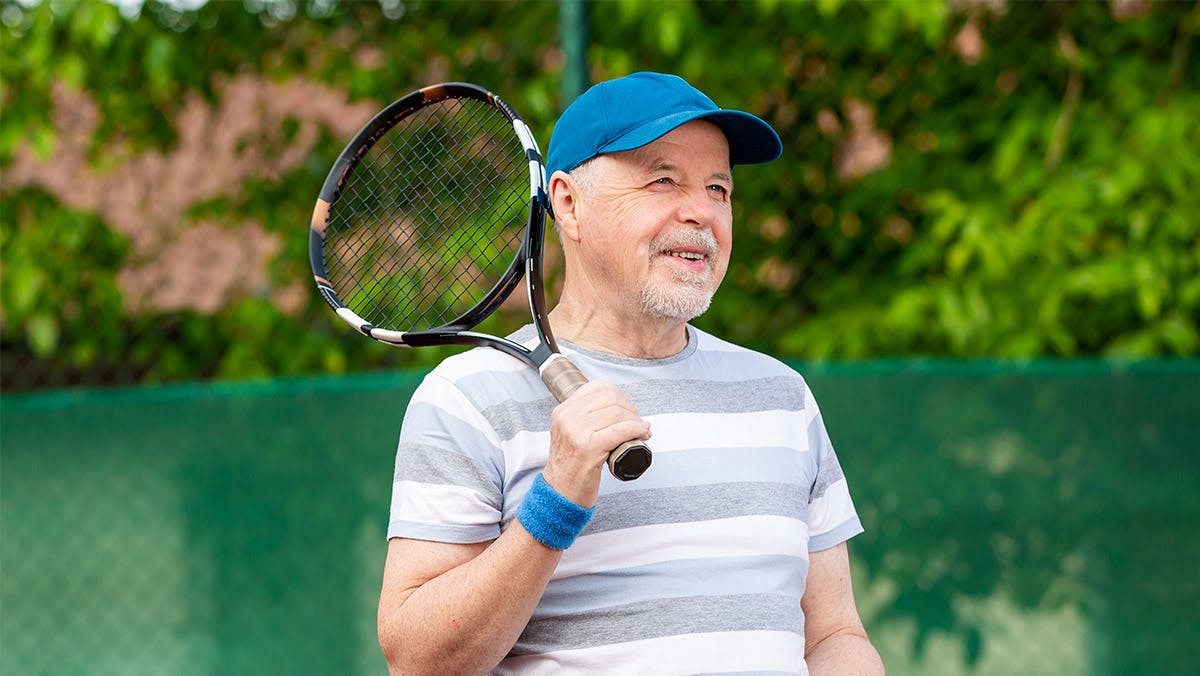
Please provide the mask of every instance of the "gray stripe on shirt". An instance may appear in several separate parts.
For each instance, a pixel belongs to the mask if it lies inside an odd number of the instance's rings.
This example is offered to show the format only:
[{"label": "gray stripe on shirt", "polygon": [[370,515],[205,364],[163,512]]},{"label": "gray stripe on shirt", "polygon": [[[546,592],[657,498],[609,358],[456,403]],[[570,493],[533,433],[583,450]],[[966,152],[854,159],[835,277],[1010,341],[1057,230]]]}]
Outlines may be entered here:
[{"label": "gray stripe on shirt", "polygon": [[403,441],[398,448],[394,480],[436,484],[444,484],[465,487],[475,491],[486,497],[491,504],[502,505],[502,495],[497,477],[491,477],[475,460],[457,452],[425,444]]},{"label": "gray stripe on shirt", "polygon": [[803,621],[799,602],[792,596],[768,594],[746,594],[742,595],[670,598],[603,608],[577,614],[534,620],[527,625],[510,654],[514,656],[593,647],[644,639],[697,633],[751,631],[786,631],[803,635]]},{"label": "gray stripe on shirt", "polygon": [[534,620],[650,601],[662,598],[685,598],[699,596],[727,596],[765,594],[793,596],[798,604],[803,594],[808,567],[807,550],[802,543],[797,543],[795,555],[770,554],[676,559],[626,568],[609,569],[551,580],[533,614]]},{"label": "gray stripe on shirt", "polygon": [[[804,409],[805,389],[803,380],[792,375],[732,382],[693,380],[652,380],[630,384],[623,387],[642,417],[679,413],[746,413],[777,410],[798,411]],[[551,396],[533,401],[504,400],[483,409],[482,413],[502,440],[510,439],[522,431],[541,432],[548,431],[550,426],[550,413],[556,403]]]},{"label": "gray stripe on shirt", "polygon": [[627,528],[649,525],[696,522],[750,515],[776,515],[807,521],[808,503],[805,489],[793,484],[758,482],[738,482],[708,485],[673,487],[602,495],[596,504],[594,516],[581,535],[586,535]]},{"label": "gray stripe on shirt", "polygon": [[642,415],[682,413],[746,413],[777,410],[798,411],[804,409],[805,391],[803,380],[794,376],[776,376],[732,382],[703,380],[650,380],[625,386],[626,392]]},{"label": "gray stripe on shirt", "polygon": [[818,465],[818,472],[813,485],[810,497],[810,502],[823,497],[828,488],[842,479],[844,474],[827,434],[821,417],[817,416],[810,422],[808,427],[809,447],[815,458]]},{"label": "gray stripe on shirt", "polygon": [[470,458],[486,473],[494,474],[498,482],[504,471],[503,454],[485,432],[472,424],[438,408],[435,404],[427,402],[415,402],[409,406],[400,434],[400,444],[411,443],[440,447]]}]

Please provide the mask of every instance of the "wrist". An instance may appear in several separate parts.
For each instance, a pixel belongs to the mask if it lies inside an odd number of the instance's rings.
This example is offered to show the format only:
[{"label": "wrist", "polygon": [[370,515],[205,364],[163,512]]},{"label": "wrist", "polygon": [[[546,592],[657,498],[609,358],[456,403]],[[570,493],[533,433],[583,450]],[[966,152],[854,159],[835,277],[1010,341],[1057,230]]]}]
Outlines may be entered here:
[{"label": "wrist", "polygon": [[565,550],[571,545],[591,519],[594,509],[576,504],[555,490],[539,472],[517,513],[516,518],[530,535],[547,547],[558,550]]},{"label": "wrist", "polygon": [[544,481],[559,495],[579,506],[585,508],[594,507],[599,485],[594,480],[590,481],[591,477],[575,474],[559,472],[554,465],[550,464],[543,468],[541,475]]}]

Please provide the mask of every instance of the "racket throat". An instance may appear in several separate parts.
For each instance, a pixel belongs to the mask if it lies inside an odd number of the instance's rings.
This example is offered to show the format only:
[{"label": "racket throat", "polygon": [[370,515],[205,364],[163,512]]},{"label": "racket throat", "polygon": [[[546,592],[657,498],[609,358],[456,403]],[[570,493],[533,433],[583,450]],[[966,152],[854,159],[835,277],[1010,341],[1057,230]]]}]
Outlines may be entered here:
[{"label": "racket throat", "polygon": [[539,372],[543,372],[549,363],[556,357],[562,357],[553,347],[540,341],[537,346],[532,349],[529,356],[529,360],[538,368]]}]

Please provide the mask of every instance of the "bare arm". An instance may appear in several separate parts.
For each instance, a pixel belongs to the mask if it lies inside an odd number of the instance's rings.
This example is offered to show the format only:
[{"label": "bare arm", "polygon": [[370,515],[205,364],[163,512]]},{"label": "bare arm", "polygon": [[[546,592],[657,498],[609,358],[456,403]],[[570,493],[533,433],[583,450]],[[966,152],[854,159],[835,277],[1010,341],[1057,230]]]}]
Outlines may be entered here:
[{"label": "bare arm", "polygon": [[868,638],[854,601],[847,548],[845,542],[829,549],[811,553],[805,593],[802,602],[805,621],[806,662],[812,675],[835,674],[839,676],[880,675],[885,673],[881,659]]},{"label": "bare arm", "polygon": [[[531,616],[563,553],[540,543],[515,519],[497,540],[474,544],[451,544],[396,538],[389,543],[378,613],[378,638],[392,674],[482,674],[497,664],[511,649]],[[597,381],[585,385],[553,411],[551,426],[551,449],[543,475],[552,488],[579,506],[590,507],[596,502],[601,469],[610,450],[626,440],[649,436],[648,425],[638,417],[626,395],[614,385]]]},{"label": "bare arm", "polygon": [[399,539],[390,540],[378,613],[379,640],[392,674],[447,673],[484,673],[500,661],[515,642],[530,617],[562,553],[543,546],[515,522],[499,538],[489,543],[462,545]]}]

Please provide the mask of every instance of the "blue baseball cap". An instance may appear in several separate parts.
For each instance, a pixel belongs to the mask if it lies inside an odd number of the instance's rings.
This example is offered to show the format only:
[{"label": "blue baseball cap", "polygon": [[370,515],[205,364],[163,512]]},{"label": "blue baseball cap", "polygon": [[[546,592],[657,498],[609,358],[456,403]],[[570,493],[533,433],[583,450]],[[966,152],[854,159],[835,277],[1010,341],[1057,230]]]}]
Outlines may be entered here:
[{"label": "blue baseball cap", "polygon": [[577,98],[560,116],[551,136],[546,164],[547,177],[560,170],[568,172],[597,155],[634,149],[648,144],[687,122],[702,119],[717,125],[728,139],[731,165],[764,163],[778,158],[782,152],[782,144],[776,131],[765,121],[749,113],[719,108],[710,98],[678,76],[649,72],[639,72],[594,85]]}]

